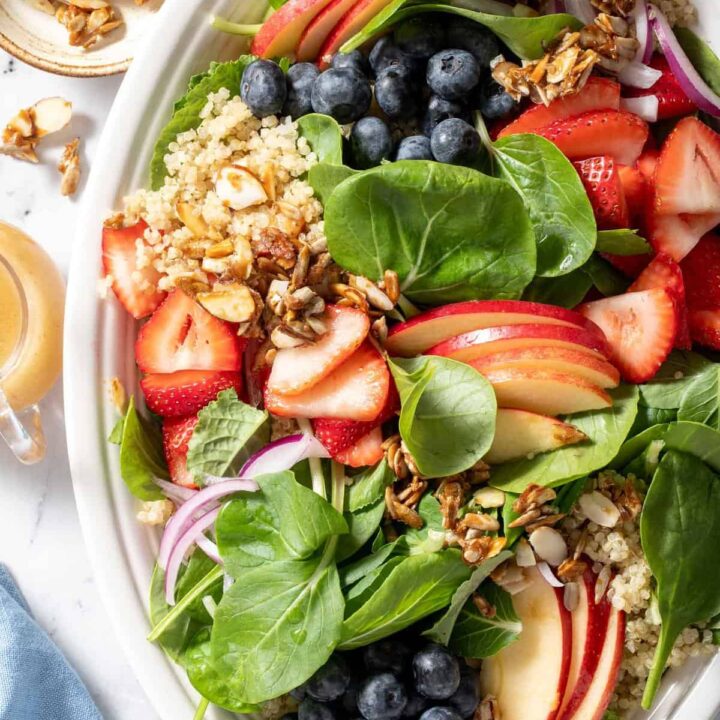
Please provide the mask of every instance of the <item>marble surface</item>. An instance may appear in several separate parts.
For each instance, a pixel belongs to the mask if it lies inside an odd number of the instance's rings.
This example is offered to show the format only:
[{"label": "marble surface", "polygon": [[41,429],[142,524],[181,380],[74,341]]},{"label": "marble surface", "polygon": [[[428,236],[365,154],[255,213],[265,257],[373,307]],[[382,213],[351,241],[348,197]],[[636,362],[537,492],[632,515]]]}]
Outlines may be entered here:
[{"label": "marble surface", "polygon": [[[107,720],[158,720],[118,646],[95,586],[83,544],[73,497],[65,443],[61,388],[59,384],[42,405],[48,449],[44,462],[26,468],[15,461],[6,447],[0,443],[0,484],[3,488],[0,503],[0,561],[10,566],[38,621],[57,643],[80,674]],[[42,97],[60,95],[73,102],[74,116],[70,128],[40,146],[41,164],[31,165],[0,155],[0,219],[20,227],[46,248],[66,276],[69,263],[78,204],[103,123],[122,78],[76,79],[54,76],[29,67],[0,51],[0,124]],[[74,199],[63,198],[59,192],[59,174],[56,167],[63,145],[73,136],[81,137],[84,178]]]}]

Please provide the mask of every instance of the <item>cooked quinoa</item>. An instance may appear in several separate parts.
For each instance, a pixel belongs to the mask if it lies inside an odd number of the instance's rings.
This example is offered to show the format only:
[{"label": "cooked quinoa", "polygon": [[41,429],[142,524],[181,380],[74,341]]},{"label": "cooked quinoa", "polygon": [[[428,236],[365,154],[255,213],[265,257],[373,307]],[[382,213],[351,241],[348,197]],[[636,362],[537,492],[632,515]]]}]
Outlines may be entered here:
[{"label": "cooked quinoa", "polygon": [[684,26],[690,25],[697,20],[697,11],[692,0],[654,0],[657,7],[663,12],[671,26],[679,25]]}]

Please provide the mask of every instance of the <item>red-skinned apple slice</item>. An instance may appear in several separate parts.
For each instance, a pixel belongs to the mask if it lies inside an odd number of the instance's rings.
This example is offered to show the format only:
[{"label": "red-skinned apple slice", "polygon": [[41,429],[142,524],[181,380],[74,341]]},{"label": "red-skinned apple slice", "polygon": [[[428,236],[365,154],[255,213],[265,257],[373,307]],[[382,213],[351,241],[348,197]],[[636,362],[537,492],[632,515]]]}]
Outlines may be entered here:
[{"label": "red-skinned apple slice", "polygon": [[540,324],[520,324],[486,328],[452,337],[428,349],[425,354],[442,356],[468,363],[495,353],[519,349],[542,347],[564,348],[585,353],[600,359],[607,358],[607,342],[593,332],[574,327]]},{"label": "red-skinned apple slice", "polygon": [[487,301],[467,301],[447,305],[427,311],[393,327],[389,334],[386,346],[391,355],[410,357],[422,353],[443,341],[470,331],[502,326],[524,324],[545,324],[580,328],[602,337],[602,332],[596,325],[574,311],[546,304],[511,300],[491,300]]},{"label": "red-skinned apple slice", "polygon": [[295,54],[297,61],[304,61],[314,62],[319,56],[318,54],[325,40],[345,14],[356,4],[357,0],[331,0],[313,19],[304,30],[300,38]]},{"label": "red-skinned apple slice", "polygon": [[587,436],[576,428],[557,419],[518,409],[499,409],[497,413],[494,439],[490,449],[483,459],[490,464],[498,464],[548,451],[587,440]]},{"label": "red-skinned apple slice", "polygon": [[566,689],[571,656],[571,617],[563,603],[562,591],[550,586],[535,567],[525,571],[530,581],[525,589],[513,596],[513,605],[522,623],[523,628],[517,640],[483,662],[480,678],[482,696],[491,695],[497,700],[501,720],[555,720]]},{"label": "red-skinned apple slice", "polygon": [[482,373],[492,385],[496,395],[498,406],[502,408],[514,408],[551,416],[564,415],[612,407],[612,398],[601,388],[575,375],[534,370],[502,369],[504,370],[487,370]]},{"label": "red-skinned apple slice", "polygon": [[602,388],[614,388],[619,384],[620,378],[619,371],[608,362],[582,351],[558,347],[530,347],[495,353],[472,361],[472,366],[483,374],[487,370],[514,368],[523,370],[534,369],[575,374]]}]

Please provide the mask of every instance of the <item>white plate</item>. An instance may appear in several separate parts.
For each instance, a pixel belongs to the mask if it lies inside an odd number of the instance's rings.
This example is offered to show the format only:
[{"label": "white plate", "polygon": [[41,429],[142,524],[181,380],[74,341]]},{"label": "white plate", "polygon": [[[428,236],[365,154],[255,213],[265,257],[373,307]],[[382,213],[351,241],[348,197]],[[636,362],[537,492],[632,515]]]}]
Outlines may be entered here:
[{"label": "white plate", "polygon": [[[119,92],[105,128],[83,200],[69,281],[65,329],[65,403],[69,455],[79,514],[95,577],[119,639],[139,680],[163,720],[190,720],[198,699],[181,672],[155,647],[144,639],[150,628],[146,613],[146,600],[159,537],[135,521],[136,504],[121,480],[115,450],[105,441],[117,418],[107,395],[107,379],[118,375],[129,389],[136,386],[137,378],[133,352],[135,325],[114,300],[100,301],[96,289],[101,270],[100,230],[104,216],[119,206],[122,195],[146,183],[148,162],[154,142],[174,100],[181,94],[191,74],[205,68],[211,60],[236,56],[242,47],[237,40],[211,30],[208,19],[212,13],[247,22],[256,22],[263,12],[263,0],[166,0],[152,33],[137,56]],[[652,715],[653,720],[709,720],[720,705],[720,660],[691,663],[670,678],[659,707]],[[703,23],[715,39],[720,41],[720,18],[709,10],[715,0],[700,0],[703,4]]]}]

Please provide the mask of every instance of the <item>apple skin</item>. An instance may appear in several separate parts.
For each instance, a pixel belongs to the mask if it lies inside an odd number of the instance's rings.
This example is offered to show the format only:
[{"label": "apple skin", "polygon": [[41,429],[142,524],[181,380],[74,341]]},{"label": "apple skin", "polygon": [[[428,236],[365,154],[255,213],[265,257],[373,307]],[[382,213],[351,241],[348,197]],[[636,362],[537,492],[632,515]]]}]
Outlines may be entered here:
[{"label": "apple skin", "polygon": [[330,0],[289,0],[266,20],[253,40],[251,46],[251,53],[259,57],[268,58],[293,55],[302,33],[315,16],[323,10]]},{"label": "apple skin", "polygon": [[604,339],[584,329],[567,326],[533,323],[484,328],[451,337],[429,348],[425,354],[438,355],[465,362],[469,362],[488,355],[507,350],[545,346],[563,347],[572,350],[588,353],[600,359],[607,359],[607,344]]},{"label": "apple skin", "polygon": [[356,4],[357,0],[331,0],[311,21],[302,33],[295,52],[296,60],[300,62],[314,62],[319,56],[319,52],[326,39],[346,13]]},{"label": "apple skin", "polygon": [[577,375],[602,388],[616,388],[620,381],[619,371],[608,362],[581,351],[559,347],[532,347],[530,348],[520,348],[492,354],[472,361],[472,366],[482,373],[484,369],[502,369],[507,368],[547,370],[557,372],[564,372]]},{"label": "apple skin", "polygon": [[604,342],[604,335],[595,323],[576,312],[555,306],[524,301],[508,300],[480,300],[455,303],[432,309],[395,326],[389,331],[386,347],[392,355],[409,357],[422,353],[450,338],[471,331],[494,327],[523,324],[548,324],[580,328],[594,334]]},{"label": "apple skin", "polygon": [[586,441],[588,436],[572,426],[553,418],[518,409],[499,409],[497,412],[495,434],[492,446],[484,458],[485,462],[495,465],[536,454],[546,452],[568,445]]}]

